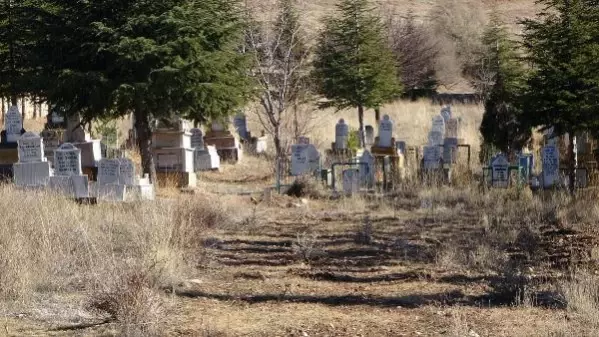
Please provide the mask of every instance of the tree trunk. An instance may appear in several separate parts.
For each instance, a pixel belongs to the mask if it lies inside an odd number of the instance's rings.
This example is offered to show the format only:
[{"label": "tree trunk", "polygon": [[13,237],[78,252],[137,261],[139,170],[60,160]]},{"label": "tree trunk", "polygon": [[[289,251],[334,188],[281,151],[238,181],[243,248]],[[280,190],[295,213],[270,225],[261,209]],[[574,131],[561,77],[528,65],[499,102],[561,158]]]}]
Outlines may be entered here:
[{"label": "tree trunk", "polygon": [[274,128],[273,136],[273,140],[275,148],[276,154],[277,159],[281,159],[284,158],[283,151],[281,143],[280,134],[280,126],[278,125],[277,124]]},{"label": "tree trunk", "polygon": [[143,111],[139,109],[135,111],[135,121],[134,125],[136,130],[137,142],[141,157],[141,163],[143,174],[149,174],[151,182],[156,186],[156,170],[152,150],[152,137],[148,115]]},{"label": "tree trunk", "polygon": [[1,102],[2,116],[3,120],[4,119],[4,115],[6,107],[5,106],[5,99],[3,96],[1,99],[0,97]]},{"label": "tree trunk", "polygon": [[361,105],[358,106],[359,122],[359,134],[360,148],[364,148],[365,144],[364,122],[364,107]]},{"label": "tree trunk", "polygon": [[375,109],[375,115],[376,123],[379,124],[381,119],[380,112],[380,108],[378,107],[376,108]]},{"label": "tree trunk", "polygon": [[22,121],[23,121],[23,123],[26,118],[26,110],[25,112],[26,106],[26,101],[25,96],[22,96],[21,99],[21,105]]},{"label": "tree trunk", "polygon": [[575,146],[574,142],[575,142],[574,132],[569,132],[569,144],[568,148],[569,160],[568,159],[569,167],[568,173],[569,177],[569,188],[571,195],[574,195],[576,190],[576,170],[577,166],[576,159]]}]

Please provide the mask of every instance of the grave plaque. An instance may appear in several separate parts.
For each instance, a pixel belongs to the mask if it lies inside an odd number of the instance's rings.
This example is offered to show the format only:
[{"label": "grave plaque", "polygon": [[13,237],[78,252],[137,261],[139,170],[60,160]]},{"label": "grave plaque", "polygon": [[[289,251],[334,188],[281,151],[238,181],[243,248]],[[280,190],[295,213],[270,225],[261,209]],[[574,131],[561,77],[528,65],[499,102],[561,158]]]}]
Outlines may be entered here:
[{"label": "grave plaque", "polygon": [[6,134],[6,138],[7,142],[12,143],[17,143],[21,135],[21,131],[23,128],[21,115],[19,111],[17,106],[11,106],[5,116],[4,127]]},{"label": "grave plaque", "polygon": [[491,163],[492,177],[492,181],[493,187],[500,188],[507,188],[509,185],[509,163],[507,159],[502,153],[494,157]]},{"label": "grave plaque", "polygon": [[388,115],[385,115],[380,123],[379,128],[379,140],[378,147],[388,148],[393,147],[395,144],[392,143],[393,133],[393,122]]},{"label": "grave plaque", "polygon": [[81,160],[81,150],[77,148],[73,145],[69,143],[65,143],[58,148],[55,152],[55,158],[54,163],[56,176],[75,176],[82,175]]},{"label": "grave plaque", "polygon": [[441,151],[441,147],[437,146],[425,146],[423,149],[423,163],[424,169],[429,170],[439,169],[440,167]]},{"label": "grave plaque", "polygon": [[24,133],[18,141],[18,150],[19,162],[22,163],[40,162],[44,161],[44,149],[42,140],[40,136],[32,132],[28,132]]},{"label": "grave plaque", "polygon": [[345,123],[344,119],[340,119],[338,123],[336,124],[335,133],[335,149],[339,150],[346,149],[347,149],[349,133],[349,126]]},{"label": "grave plaque", "polygon": [[545,146],[542,150],[542,164],[543,184],[545,188],[550,187],[555,185],[559,180],[559,151],[556,145]]},{"label": "grave plaque", "polygon": [[198,149],[203,150],[204,148],[204,142],[203,135],[204,137],[202,130],[198,128],[194,128],[190,130],[191,134],[191,147],[195,149]]},{"label": "grave plaque", "polygon": [[122,159],[118,159],[120,163],[119,168],[119,184],[131,186],[129,185],[135,185],[136,183],[135,166],[133,162],[129,159],[125,158],[120,158]]},{"label": "grave plaque", "polygon": [[119,184],[120,161],[117,159],[103,159],[99,161],[98,172],[98,184],[102,185],[113,184]]}]

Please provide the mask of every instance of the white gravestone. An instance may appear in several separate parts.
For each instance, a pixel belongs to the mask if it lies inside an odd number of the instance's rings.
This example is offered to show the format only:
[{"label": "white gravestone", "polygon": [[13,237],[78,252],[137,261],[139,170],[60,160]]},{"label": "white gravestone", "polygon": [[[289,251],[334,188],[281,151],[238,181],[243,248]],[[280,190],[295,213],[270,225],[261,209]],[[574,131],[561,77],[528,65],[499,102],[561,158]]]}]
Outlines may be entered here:
[{"label": "white gravestone", "polygon": [[42,139],[40,136],[32,132],[27,132],[22,135],[18,141],[18,154],[20,163],[39,162],[47,161],[44,155],[44,149]]},{"label": "white gravestone", "polygon": [[98,170],[98,174],[97,179],[99,185],[119,184],[120,168],[120,161],[117,159],[103,159],[99,161]]},{"label": "white gravestone", "polygon": [[119,168],[119,184],[124,185],[130,186],[132,185],[136,185],[136,177],[135,166],[132,160],[125,158],[118,159],[120,163]]},{"label": "white gravestone", "polygon": [[349,194],[350,195],[358,192],[359,188],[360,180],[359,182],[360,175],[358,170],[356,169],[347,169],[343,171],[343,189],[345,194]]},{"label": "white gravestone", "polygon": [[440,161],[442,153],[441,152],[441,147],[437,146],[425,146],[423,149],[423,166],[425,170],[434,170],[440,168]]},{"label": "white gravestone", "polygon": [[445,119],[440,115],[438,115],[433,117],[432,122],[431,132],[438,132],[442,133],[444,139],[446,130]]},{"label": "white gravestone", "polygon": [[550,187],[555,185],[559,180],[559,151],[556,145],[550,145],[542,148],[542,164],[543,184],[545,188]]},{"label": "white gravestone", "polygon": [[81,150],[69,143],[65,143],[58,148],[55,152],[55,158],[54,163],[56,176],[78,176],[82,175],[81,160]]},{"label": "white gravestone", "polygon": [[499,154],[491,161],[492,177],[493,187],[500,188],[507,188],[509,185],[509,162],[503,154]]},{"label": "white gravestone", "polygon": [[451,107],[449,106],[445,106],[447,107],[442,108],[440,114],[444,119],[446,123],[452,118],[452,114]]},{"label": "white gravestone", "polygon": [[19,139],[21,135],[21,131],[23,128],[22,121],[22,117],[19,111],[17,106],[11,106],[8,110],[5,116],[4,125],[4,129],[6,133],[6,141],[10,143],[16,143]]},{"label": "white gravestone", "polygon": [[374,131],[374,127],[370,125],[366,125],[368,126],[365,126],[365,138],[366,146],[370,146],[374,145],[375,137]]},{"label": "white gravestone", "polygon": [[204,148],[204,142],[203,135],[204,137],[202,130],[198,128],[194,128],[190,130],[191,133],[191,137],[190,144],[192,148],[197,149],[203,150]]},{"label": "white gravestone", "polygon": [[196,149],[194,153],[194,168],[196,172],[205,171],[218,170],[220,167],[220,157],[218,154],[215,146],[210,146],[210,145],[201,150]]},{"label": "white gravestone", "polygon": [[444,140],[443,135],[444,134],[438,131],[430,131],[428,137],[428,145],[431,146],[436,146],[443,145]]},{"label": "white gravestone", "polygon": [[320,155],[317,149],[312,144],[304,145],[297,144],[292,146],[291,169],[291,176],[299,176],[309,174],[318,169],[320,159]]},{"label": "white gravestone", "polygon": [[246,140],[249,138],[247,124],[247,120],[245,115],[241,114],[240,114],[234,117],[234,126],[238,134],[241,139]]},{"label": "white gravestone", "polygon": [[345,123],[344,119],[340,119],[338,123],[336,124],[335,133],[335,149],[339,150],[343,149],[347,149],[348,144],[349,130],[349,126]]},{"label": "white gravestone", "polygon": [[375,158],[369,151],[365,151],[359,158],[359,163],[362,163],[359,167],[361,184],[370,188],[374,186],[375,173],[374,170]]},{"label": "white gravestone", "polygon": [[384,148],[389,148],[395,146],[392,142],[393,134],[393,122],[388,115],[385,115],[381,121],[379,127],[379,139],[378,146]]}]

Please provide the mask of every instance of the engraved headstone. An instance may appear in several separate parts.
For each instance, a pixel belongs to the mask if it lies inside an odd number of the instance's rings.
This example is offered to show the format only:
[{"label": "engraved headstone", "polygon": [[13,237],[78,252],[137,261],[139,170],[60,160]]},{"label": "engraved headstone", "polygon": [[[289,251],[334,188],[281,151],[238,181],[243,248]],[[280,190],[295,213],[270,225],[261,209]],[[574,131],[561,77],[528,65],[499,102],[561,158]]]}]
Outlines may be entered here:
[{"label": "engraved headstone", "polygon": [[291,168],[291,176],[299,176],[309,174],[317,170],[320,163],[320,154],[316,148],[311,144],[305,145],[298,144],[292,145]]},{"label": "engraved headstone", "polygon": [[65,143],[60,146],[55,152],[55,158],[54,162],[55,174],[57,176],[77,176],[82,175],[81,160],[81,150],[69,143]]},{"label": "engraved headstone", "polygon": [[97,175],[98,184],[102,185],[113,184],[119,184],[120,166],[120,160],[116,159],[103,159],[99,161],[98,170],[98,177]]},{"label": "engraved headstone", "polygon": [[559,151],[556,145],[545,146],[542,150],[542,167],[543,185],[545,188],[553,186],[558,183],[559,179]]},{"label": "engraved headstone", "polygon": [[205,171],[218,170],[220,167],[220,157],[218,154],[215,146],[210,146],[210,145],[201,150],[196,148],[194,155],[194,168],[196,172]]},{"label": "engraved headstone", "polygon": [[4,129],[6,133],[6,141],[10,143],[16,143],[19,139],[21,135],[21,130],[23,129],[22,118],[17,106],[11,106],[8,110],[5,116],[4,125]]},{"label": "engraved headstone", "polygon": [[45,161],[44,152],[44,148],[42,138],[38,135],[31,132],[27,132],[22,135],[18,141],[18,150],[19,162],[21,163],[40,162]]},{"label": "engraved headstone", "polygon": [[442,145],[444,141],[443,135],[444,134],[438,131],[430,131],[428,137],[428,145],[431,146],[437,146]]},{"label": "engraved headstone", "polygon": [[503,154],[499,154],[493,158],[492,163],[491,161],[492,179],[493,187],[500,188],[507,188],[509,185],[509,162]]},{"label": "engraved headstone", "polygon": [[134,165],[133,161],[127,158],[119,158],[119,184],[126,185],[135,185],[136,183],[135,165]]},{"label": "engraved headstone", "polygon": [[365,151],[359,158],[359,162],[362,164],[359,167],[361,184],[370,188],[374,185],[375,174],[374,170],[375,158],[369,151]]},{"label": "engraved headstone", "polygon": [[349,194],[350,195],[358,192],[359,188],[360,180],[360,175],[358,170],[356,169],[347,169],[343,171],[343,189],[345,194]]},{"label": "engraved headstone", "polygon": [[203,135],[204,137],[202,130],[198,128],[194,128],[190,130],[191,134],[191,147],[195,149],[198,149],[203,150],[204,148],[204,142]]},{"label": "engraved headstone", "polygon": [[445,136],[446,127],[445,124],[445,120],[441,115],[437,115],[433,117],[432,122],[431,132],[440,132],[442,135],[444,139]]},{"label": "engraved headstone", "polygon": [[348,145],[349,131],[349,126],[345,123],[344,119],[340,119],[338,123],[336,124],[335,133],[335,149],[339,150],[342,149],[346,149]]},{"label": "engraved headstone", "polygon": [[450,118],[446,123],[446,132],[445,137],[448,138],[455,138],[455,139],[459,138],[459,120],[456,118]]},{"label": "engraved headstone", "polygon": [[379,140],[378,145],[379,147],[388,148],[395,146],[392,142],[393,134],[393,122],[388,115],[385,115],[381,121],[379,127]]},{"label": "engraved headstone", "polygon": [[440,114],[444,119],[446,123],[452,118],[452,114],[451,107],[449,106],[445,106],[447,107],[442,108]]}]

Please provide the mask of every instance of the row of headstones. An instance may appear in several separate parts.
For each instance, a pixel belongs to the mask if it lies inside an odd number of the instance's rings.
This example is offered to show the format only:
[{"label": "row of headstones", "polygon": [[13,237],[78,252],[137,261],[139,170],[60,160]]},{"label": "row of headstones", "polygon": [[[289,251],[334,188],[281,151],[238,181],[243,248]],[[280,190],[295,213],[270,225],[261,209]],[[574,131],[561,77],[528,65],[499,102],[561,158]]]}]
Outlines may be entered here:
[{"label": "row of headstones", "polygon": [[[386,148],[390,148],[394,146],[393,141],[393,133],[394,123],[387,114],[385,115],[379,125],[379,131],[377,147]],[[335,150],[342,150],[347,149],[349,138],[349,126],[344,119],[340,119],[336,125],[335,130]],[[365,146],[373,146],[375,142],[374,129],[370,124],[365,127]]]},{"label": "row of headstones", "polygon": [[[514,165],[510,165],[509,161],[504,154],[498,154],[491,159],[490,166],[490,176],[487,178],[491,181],[491,186],[498,188],[507,188],[510,184],[510,166],[518,168],[519,179],[526,184],[531,183],[539,187],[548,188],[554,187],[560,184],[559,151],[558,147],[553,143],[542,148],[541,152],[542,160],[542,172],[539,179],[533,176],[534,158],[532,154],[519,154],[517,157],[518,162]],[[577,179],[580,186],[586,185],[586,175],[583,174]],[[568,185],[567,178],[564,182],[564,185]]]},{"label": "row of headstones", "polygon": [[19,162],[13,165],[14,181],[17,186],[28,188],[47,187],[51,189],[76,198],[86,198],[93,196],[110,200],[126,200],[126,192],[132,192],[137,197],[144,199],[154,199],[153,187],[150,183],[147,176],[142,179],[137,179],[135,173],[135,167],[132,161],[124,158],[116,159],[103,159],[99,161],[98,170],[98,184],[91,184],[95,188],[90,192],[90,183],[87,175],[83,175],[81,161],[81,150],[70,143],[63,144],[54,151],[54,170],[51,169],[50,164],[44,154],[44,148],[43,139],[37,134],[29,132],[22,135],[18,141],[18,148]]}]

